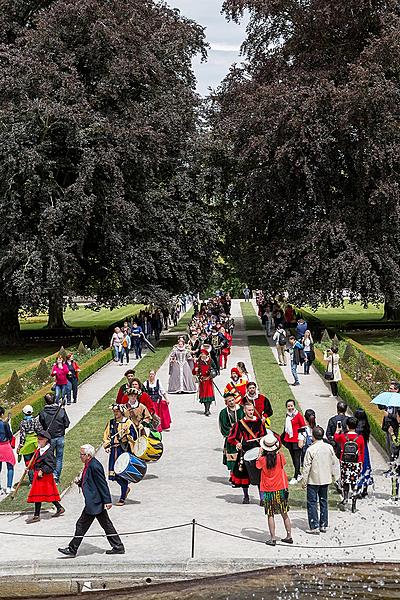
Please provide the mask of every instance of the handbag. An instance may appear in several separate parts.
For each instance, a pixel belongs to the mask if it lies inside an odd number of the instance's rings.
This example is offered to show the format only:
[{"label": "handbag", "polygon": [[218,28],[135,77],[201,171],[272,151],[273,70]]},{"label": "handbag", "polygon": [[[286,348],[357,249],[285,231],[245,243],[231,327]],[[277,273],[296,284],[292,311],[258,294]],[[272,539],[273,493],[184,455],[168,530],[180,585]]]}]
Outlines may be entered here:
[{"label": "handbag", "polygon": [[331,358],[332,365],[331,370],[327,370],[325,371],[324,376],[325,380],[329,381],[333,381],[334,377],[334,370],[333,355]]},{"label": "handbag", "polygon": [[10,444],[12,449],[15,449],[16,443],[16,439],[14,435],[13,435],[11,439]]}]

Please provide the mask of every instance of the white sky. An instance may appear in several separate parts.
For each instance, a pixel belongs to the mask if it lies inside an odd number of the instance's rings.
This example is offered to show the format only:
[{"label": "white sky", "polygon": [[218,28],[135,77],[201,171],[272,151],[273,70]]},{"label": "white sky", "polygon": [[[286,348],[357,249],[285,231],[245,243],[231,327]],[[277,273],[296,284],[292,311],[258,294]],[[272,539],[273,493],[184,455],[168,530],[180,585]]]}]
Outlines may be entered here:
[{"label": "white sky", "polygon": [[208,62],[200,64],[199,60],[194,60],[194,67],[198,82],[198,92],[206,96],[209,87],[215,89],[228,72],[231,64],[243,62],[239,54],[240,46],[245,36],[245,25],[239,26],[232,22],[228,22],[221,13],[222,0],[166,0],[174,8],[178,8],[184,16],[194,20],[206,29],[207,40],[211,47],[208,53]]}]

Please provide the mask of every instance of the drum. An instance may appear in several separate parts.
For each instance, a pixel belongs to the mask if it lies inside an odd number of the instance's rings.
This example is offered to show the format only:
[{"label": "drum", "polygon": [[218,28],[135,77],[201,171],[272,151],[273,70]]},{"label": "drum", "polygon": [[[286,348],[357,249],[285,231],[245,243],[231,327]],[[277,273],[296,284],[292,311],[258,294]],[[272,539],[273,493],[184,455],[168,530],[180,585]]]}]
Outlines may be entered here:
[{"label": "drum", "polygon": [[163,453],[163,445],[161,441],[155,437],[151,435],[147,436],[146,435],[142,435],[135,441],[133,449],[135,456],[142,460],[146,462],[154,462],[158,461],[161,457]]},{"label": "drum", "polygon": [[257,446],[251,449],[250,449],[244,453],[244,459],[245,465],[249,475],[250,484],[259,486],[260,482],[260,478],[261,474],[259,469],[257,469],[256,465],[256,461],[258,457],[259,453],[259,446]]},{"label": "drum", "polygon": [[147,464],[132,454],[125,452],[120,455],[117,459],[114,466],[114,470],[115,474],[121,477],[131,483],[137,483],[141,481],[146,473],[147,469]]}]

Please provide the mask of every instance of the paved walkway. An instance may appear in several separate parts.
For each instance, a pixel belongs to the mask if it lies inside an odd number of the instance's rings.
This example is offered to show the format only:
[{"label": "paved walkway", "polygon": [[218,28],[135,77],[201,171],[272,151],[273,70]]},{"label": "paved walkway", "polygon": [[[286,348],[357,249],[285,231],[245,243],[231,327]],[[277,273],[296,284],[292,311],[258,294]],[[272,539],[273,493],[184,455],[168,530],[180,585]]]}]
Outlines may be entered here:
[{"label": "paved walkway", "polygon": [[[332,512],[330,518],[331,526],[326,535],[311,539],[305,532],[307,525],[305,511],[292,511],[293,535],[297,547],[279,546],[271,548],[262,543],[268,538],[264,511],[259,506],[257,489],[251,488],[251,505],[242,505],[242,492],[230,487],[227,469],[222,464],[222,440],[218,428],[218,413],[225,404],[219,396],[212,408],[212,418],[205,417],[195,394],[171,396],[172,428],[163,435],[165,447],[164,457],[156,464],[150,465],[145,479],[133,489],[125,507],[112,507],[110,515],[119,532],[124,533],[188,523],[194,518],[200,523],[235,535],[249,537],[252,541],[223,536],[203,529],[196,529],[196,560],[187,562],[191,548],[190,527],[140,535],[122,536],[127,551],[124,556],[106,557],[103,552],[108,546],[104,539],[86,537],[76,560],[66,559],[57,554],[57,547],[67,543],[83,505],[82,497],[74,487],[62,499],[67,511],[64,517],[53,521],[50,513],[44,514],[41,523],[27,526],[23,516],[0,516],[0,530],[60,535],[64,539],[29,539],[29,559],[20,540],[0,534],[0,565],[4,573],[20,568],[19,573],[55,572],[59,573],[113,571],[144,571],[147,564],[150,571],[175,571],[184,568],[186,572],[215,572],[219,567],[232,570],[270,564],[332,560],[346,560],[397,559],[395,544],[353,549],[337,548],[339,544],[359,544],[396,537],[396,509],[386,506],[383,500],[389,490],[389,481],[372,499],[361,503],[358,514]],[[234,301],[233,312],[237,325],[229,368],[242,359],[253,372],[239,302]],[[166,387],[168,378],[168,360],[157,374]],[[215,383],[222,390],[228,378],[228,373],[223,371]],[[114,501],[118,498],[118,485],[110,483]],[[90,529],[91,534],[103,533],[96,523]],[[277,518],[278,536],[284,533],[281,521]],[[100,451],[99,457],[105,464],[105,455]]]}]

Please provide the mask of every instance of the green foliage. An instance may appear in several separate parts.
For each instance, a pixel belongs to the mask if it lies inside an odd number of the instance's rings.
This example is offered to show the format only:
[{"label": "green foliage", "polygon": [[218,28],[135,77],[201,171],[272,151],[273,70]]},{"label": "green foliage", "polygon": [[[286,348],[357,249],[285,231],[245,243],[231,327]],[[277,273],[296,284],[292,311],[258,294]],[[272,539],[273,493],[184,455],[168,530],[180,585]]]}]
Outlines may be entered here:
[{"label": "green foliage", "polygon": [[17,370],[13,370],[11,377],[7,386],[5,396],[6,400],[13,400],[20,397],[23,394],[24,390],[20,380],[16,371]]},{"label": "green foliage", "polygon": [[50,373],[50,371],[49,367],[44,358],[42,358],[38,366],[35,377],[38,382],[41,383],[45,382],[49,377]]}]

